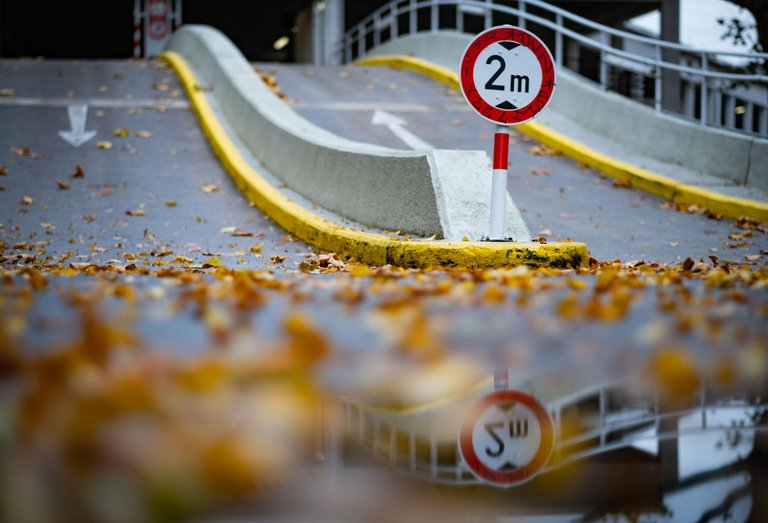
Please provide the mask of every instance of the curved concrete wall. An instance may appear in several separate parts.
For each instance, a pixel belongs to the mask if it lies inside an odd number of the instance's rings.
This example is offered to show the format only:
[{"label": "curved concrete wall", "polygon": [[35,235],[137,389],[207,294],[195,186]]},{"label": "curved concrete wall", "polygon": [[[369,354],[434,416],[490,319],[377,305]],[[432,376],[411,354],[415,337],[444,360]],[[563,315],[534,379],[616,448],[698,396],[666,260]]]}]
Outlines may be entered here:
[{"label": "curved concrete wall", "polygon": [[[224,116],[256,158],[273,174],[294,190],[318,205],[361,224],[426,236],[436,235],[449,239],[459,239],[464,236],[479,240],[487,228],[489,212],[491,167],[487,155],[478,151],[433,151],[426,153],[390,149],[343,139],[315,126],[302,118],[274,95],[258,77],[238,49],[219,31],[208,26],[185,25],[171,37],[168,49],[177,52],[190,64],[202,85],[216,100]],[[514,205],[508,199],[507,232],[517,239],[528,240],[530,235]],[[456,184],[457,180],[473,180],[473,184]]]},{"label": "curved concrete wall", "polygon": [[[611,92],[604,91],[587,80],[561,68],[558,72],[557,90],[548,109],[559,113],[601,135],[629,143],[638,152],[661,161],[682,165],[699,172],[762,189],[768,189],[768,140],[750,137],[723,130],[707,128],[656,112],[650,108]],[[461,55],[474,36],[453,31],[408,35],[386,43],[371,51],[368,55],[412,55],[458,72]]]}]

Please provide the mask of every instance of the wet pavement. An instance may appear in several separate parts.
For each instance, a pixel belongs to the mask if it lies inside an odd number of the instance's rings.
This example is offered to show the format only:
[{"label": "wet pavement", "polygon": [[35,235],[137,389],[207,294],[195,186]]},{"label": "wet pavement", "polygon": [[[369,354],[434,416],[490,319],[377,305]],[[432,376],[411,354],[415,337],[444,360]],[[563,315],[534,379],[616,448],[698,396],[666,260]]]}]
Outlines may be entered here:
[{"label": "wet pavement", "polygon": [[[730,401],[764,402],[768,380],[768,301],[764,227],[666,209],[662,201],[612,182],[517,137],[512,152],[514,196],[535,232],[585,241],[599,259],[686,261],[681,264],[597,263],[582,271],[487,270],[419,271],[369,267],[321,253],[287,235],[244,199],[214,157],[172,72],[157,62],[0,61],[0,88],[14,89],[16,96],[0,97],[0,186],[0,376],[2,380],[0,408],[0,519],[11,521],[715,521],[763,521],[765,514],[765,414],[743,430],[718,430],[684,436],[678,444],[680,469],[672,475],[653,434],[612,452],[599,453],[537,477],[523,488],[503,490],[475,485],[447,487],[412,478],[411,470],[390,470],[361,449],[358,429],[321,413],[350,405],[375,410],[445,401],[487,381],[494,369],[507,366],[511,385],[553,402],[604,382],[636,380],[669,400],[690,400],[701,383],[712,385]],[[490,131],[450,92],[418,76],[376,68],[324,70],[269,65],[302,115],[342,136],[402,148],[389,129],[369,125],[375,107],[405,118],[411,131],[438,147],[490,148]],[[85,128],[98,134],[77,148],[57,134],[70,127],[67,106],[89,105]],[[717,419],[715,407],[679,416],[678,430],[703,417]],[[434,431],[455,459],[455,426]],[[595,417],[592,404],[577,408],[582,421]],[[389,412],[377,420],[382,428],[394,418]],[[426,425],[418,415],[406,427]],[[747,423],[736,415],[725,424]]]}]

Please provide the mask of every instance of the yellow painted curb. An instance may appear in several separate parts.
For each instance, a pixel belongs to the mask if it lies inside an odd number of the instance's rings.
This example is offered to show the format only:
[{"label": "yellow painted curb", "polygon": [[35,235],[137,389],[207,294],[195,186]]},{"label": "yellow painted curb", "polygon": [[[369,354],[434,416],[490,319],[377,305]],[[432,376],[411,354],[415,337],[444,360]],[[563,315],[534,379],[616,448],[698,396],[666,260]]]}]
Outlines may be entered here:
[{"label": "yellow painted curb", "polygon": [[364,263],[375,265],[389,264],[406,267],[424,268],[435,267],[459,267],[474,268],[525,265],[536,267],[570,268],[588,266],[589,256],[586,244],[571,242],[540,244],[536,243],[408,241],[394,240],[382,235],[356,231],[326,220],[300,206],[281,193],[259,175],[244,159],[222,126],[208,102],[206,93],[198,88],[196,78],[182,57],[175,52],[165,52],[162,56],[174,69],[189,96],[202,128],[214,151],[239,188],[248,196],[251,201],[280,226],[298,238],[324,250],[355,258]]},{"label": "yellow painted curb", "polygon": [[[736,220],[744,215],[760,222],[768,222],[768,203],[725,195],[714,191],[682,183],[670,178],[657,174],[602,154],[537,122],[530,122],[516,127],[517,129],[549,147],[605,174],[646,192],[674,202],[689,205],[693,204],[706,207],[711,211]],[[415,57],[399,55],[363,58],[355,63],[361,66],[387,66],[405,69],[420,73],[443,83],[457,90],[460,88],[458,73]]]}]

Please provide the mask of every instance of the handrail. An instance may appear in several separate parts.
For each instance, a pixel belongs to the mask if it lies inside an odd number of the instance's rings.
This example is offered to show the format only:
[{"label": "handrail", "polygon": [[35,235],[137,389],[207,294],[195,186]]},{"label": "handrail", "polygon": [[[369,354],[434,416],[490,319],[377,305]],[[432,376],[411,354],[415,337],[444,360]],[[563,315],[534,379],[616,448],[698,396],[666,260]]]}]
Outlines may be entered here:
[{"label": "handrail", "polygon": [[[439,10],[440,6],[456,6],[455,30],[463,31],[465,15],[484,17],[486,28],[491,25],[494,12],[518,17],[521,26],[529,22],[555,31],[554,55],[558,66],[564,66],[564,37],[600,52],[600,87],[608,90],[608,67],[633,70],[624,65],[606,62],[607,58],[614,57],[651,69],[647,74],[655,79],[654,106],[657,112],[662,112],[662,75],[664,71],[682,73],[691,91],[694,85],[701,91],[698,100],[688,110],[694,114],[697,107],[700,113],[697,117],[702,125],[726,126],[749,133],[753,129],[737,129],[734,122],[719,123],[719,116],[711,116],[718,111],[716,103],[732,103],[734,100],[715,99],[713,95],[732,96],[727,93],[728,85],[745,82],[763,84],[768,92],[768,53],[725,51],[695,48],[689,45],[661,40],[605,26],[540,0],[518,0],[517,7],[496,4],[491,0],[393,0],[376,10],[346,32],[336,48],[343,62],[350,62],[356,53],[358,59],[382,43],[384,32],[389,28],[389,40],[418,32],[417,11],[430,9],[430,32],[440,31]],[[738,57],[763,67],[761,72],[740,72],[721,70],[731,66],[718,63],[719,70],[712,67],[718,57]],[[752,125],[760,135],[768,135],[768,102],[752,100],[748,118],[763,118]],[[652,47],[653,57],[634,54],[611,44],[611,36]],[[566,26],[566,22],[597,34],[588,35]],[[680,63],[679,54],[685,54],[694,63]],[[544,11],[544,15],[531,13],[529,6]],[[401,15],[408,15],[407,24],[400,23]],[[366,41],[372,33],[372,46]]]}]

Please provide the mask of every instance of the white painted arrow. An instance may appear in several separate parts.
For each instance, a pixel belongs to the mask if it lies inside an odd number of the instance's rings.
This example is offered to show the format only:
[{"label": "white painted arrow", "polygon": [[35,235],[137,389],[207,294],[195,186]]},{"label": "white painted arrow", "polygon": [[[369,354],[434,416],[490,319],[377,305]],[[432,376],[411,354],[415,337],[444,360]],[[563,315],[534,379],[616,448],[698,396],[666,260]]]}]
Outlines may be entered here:
[{"label": "white painted arrow", "polygon": [[405,128],[408,122],[390,113],[380,110],[375,110],[373,115],[372,122],[373,125],[385,125],[402,141],[411,148],[415,150],[433,150],[435,147],[421,139]]},{"label": "white painted arrow", "polygon": [[88,109],[87,105],[70,105],[67,107],[71,130],[69,131],[59,131],[59,136],[73,146],[78,147],[91,139],[96,135],[96,131],[85,131]]}]

